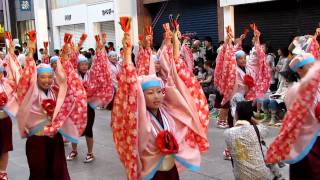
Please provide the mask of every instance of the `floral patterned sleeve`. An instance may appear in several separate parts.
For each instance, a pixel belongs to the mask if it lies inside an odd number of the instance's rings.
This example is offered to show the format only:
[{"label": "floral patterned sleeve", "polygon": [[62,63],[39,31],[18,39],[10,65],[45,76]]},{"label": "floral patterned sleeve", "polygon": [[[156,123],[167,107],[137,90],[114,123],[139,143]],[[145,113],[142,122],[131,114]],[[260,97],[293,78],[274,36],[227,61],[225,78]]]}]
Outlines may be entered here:
[{"label": "floral patterned sleeve", "polygon": [[137,125],[137,115],[136,117],[137,109],[137,73],[135,68],[131,61],[128,63],[124,63],[120,72],[118,80],[118,88],[114,100],[113,108],[112,113],[112,120],[111,125],[113,132],[113,137],[120,159],[124,165],[127,171],[127,175],[128,179],[138,179],[138,171],[137,167],[138,162],[137,133],[138,132]]},{"label": "floral patterned sleeve", "polygon": [[[200,84],[196,77],[193,73],[187,66],[183,59],[179,58],[175,61],[175,62],[178,75],[190,91],[191,95],[193,98],[196,105],[197,110],[200,120],[202,126],[205,130],[207,133],[209,121],[209,116],[208,105],[207,100]],[[195,139],[197,143],[199,146],[201,152],[205,152],[207,151],[209,147],[209,143],[204,139],[194,133],[190,131],[187,138],[194,139]]]},{"label": "floral patterned sleeve", "polygon": [[36,74],[36,66],[35,62],[33,58],[28,56],[26,59],[26,64],[21,77],[18,84],[17,89],[18,102],[21,103],[29,89],[31,85],[33,78]]},{"label": "floral patterned sleeve", "polygon": [[256,52],[256,63],[257,69],[251,67],[252,70],[255,71],[256,76],[254,84],[254,87],[250,89],[246,96],[246,100],[253,100],[257,98],[263,97],[268,90],[271,82],[271,74],[269,69],[270,69],[269,65],[268,65],[266,60],[266,56],[262,49],[261,45],[258,43],[255,44]]},{"label": "floral patterned sleeve", "polygon": [[106,53],[104,50],[99,50],[101,51],[97,51],[96,55],[93,59],[93,62],[91,68],[89,72],[89,79],[87,83],[86,84],[87,95],[89,104],[94,107],[101,106],[105,106],[109,104],[113,97],[114,90],[113,85],[113,81],[112,81],[110,73],[108,69]]}]

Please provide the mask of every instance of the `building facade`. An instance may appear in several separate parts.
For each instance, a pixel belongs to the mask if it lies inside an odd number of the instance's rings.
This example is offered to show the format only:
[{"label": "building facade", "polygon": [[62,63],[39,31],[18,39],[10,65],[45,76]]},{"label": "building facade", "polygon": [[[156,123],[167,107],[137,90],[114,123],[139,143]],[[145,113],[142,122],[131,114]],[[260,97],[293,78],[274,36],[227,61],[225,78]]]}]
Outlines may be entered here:
[{"label": "building facade", "polygon": [[[279,48],[287,47],[294,36],[309,34],[314,34],[316,28],[319,27],[320,17],[320,2],[315,0],[304,1],[302,0],[220,0],[220,5],[223,10],[224,22],[224,26],[231,25],[235,31],[236,38],[240,35],[246,27],[247,28],[250,23],[256,23],[259,29],[262,33],[262,37],[263,41],[269,41],[275,50]],[[246,43],[250,43],[247,39]]]},{"label": "building facade", "polygon": [[135,45],[138,43],[138,32],[136,7],[136,1],[118,0],[101,1],[97,0],[51,0],[52,10],[52,31],[54,44],[54,48],[59,49],[63,46],[63,37],[65,33],[69,33],[73,34],[73,39],[75,43],[77,43],[82,33],[87,33],[88,37],[84,44],[84,48],[95,48],[96,46],[94,35],[106,32],[107,36],[107,42],[113,42],[118,51],[122,46],[121,42],[123,35],[119,21],[119,16],[128,16],[132,17],[132,39]]}]

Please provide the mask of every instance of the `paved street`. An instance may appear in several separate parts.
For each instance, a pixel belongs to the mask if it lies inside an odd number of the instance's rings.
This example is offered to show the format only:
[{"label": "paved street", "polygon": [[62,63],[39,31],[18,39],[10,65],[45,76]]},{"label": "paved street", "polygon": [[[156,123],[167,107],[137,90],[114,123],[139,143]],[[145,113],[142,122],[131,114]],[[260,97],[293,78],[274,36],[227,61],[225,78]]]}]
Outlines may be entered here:
[{"label": "paved street", "polygon": [[[84,164],[83,159],[85,158],[86,150],[85,140],[82,137],[79,147],[79,155],[77,160],[68,163],[69,172],[73,180],[120,180],[125,179],[124,170],[119,160],[116,152],[114,148],[110,126],[110,112],[102,110],[96,110],[96,120],[94,126],[94,132],[95,142],[94,151],[96,158],[96,160],[90,164]],[[203,161],[201,171],[197,173],[185,172],[181,174],[181,180],[206,180],[211,179],[232,180],[233,178],[231,162],[223,160],[222,156],[222,152],[225,147],[225,144],[223,136],[223,130],[219,129],[213,127],[214,121],[212,121],[209,131],[209,138],[211,146],[210,151],[203,157]],[[28,167],[25,154],[25,140],[21,140],[18,134],[16,124],[13,129],[14,133],[14,150],[10,155],[10,160],[8,170],[10,180],[24,180],[28,179]],[[271,129],[270,138],[266,139],[268,143],[276,135],[277,131],[276,129]],[[282,169],[287,178],[288,165]],[[66,153],[70,152],[70,147],[66,145]]]}]

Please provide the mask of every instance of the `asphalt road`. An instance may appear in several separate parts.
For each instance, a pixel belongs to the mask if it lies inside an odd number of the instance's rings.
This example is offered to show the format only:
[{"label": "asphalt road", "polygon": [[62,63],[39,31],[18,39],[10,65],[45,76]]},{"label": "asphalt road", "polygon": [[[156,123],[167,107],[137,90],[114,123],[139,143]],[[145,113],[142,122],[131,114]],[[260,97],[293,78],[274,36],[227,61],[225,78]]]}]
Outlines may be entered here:
[{"label": "asphalt road", "polygon": [[[68,163],[69,172],[73,180],[122,180],[126,179],[123,167],[119,160],[113,144],[111,128],[110,127],[110,112],[103,110],[96,110],[96,118],[94,126],[94,138],[95,142],[94,147],[94,154],[96,158],[92,163],[87,164],[83,163],[87,151],[86,148],[85,139],[82,137],[78,148],[79,154],[76,160]],[[210,124],[209,132],[210,150],[203,158],[200,172],[195,173],[187,171],[180,174],[180,179],[185,180],[207,180],[211,179],[218,180],[230,180],[234,179],[232,169],[231,162],[223,159],[222,154],[225,147],[225,142],[223,136],[223,130],[215,127],[215,121],[213,118]],[[13,128],[14,140],[14,151],[10,153],[10,158],[8,170],[10,180],[27,180],[29,175],[25,152],[25,140],[20,138],[18,134],[17,126],[15,124]],[[269,138],[265,141],[270,142],[275,137],[278,132],[278,129],[270,128]],[[288,177],[288,166],[281,169],[285,177]],[[66,149],[66,153],[69,153],[71,148],[70,145],[65,147]]]}]

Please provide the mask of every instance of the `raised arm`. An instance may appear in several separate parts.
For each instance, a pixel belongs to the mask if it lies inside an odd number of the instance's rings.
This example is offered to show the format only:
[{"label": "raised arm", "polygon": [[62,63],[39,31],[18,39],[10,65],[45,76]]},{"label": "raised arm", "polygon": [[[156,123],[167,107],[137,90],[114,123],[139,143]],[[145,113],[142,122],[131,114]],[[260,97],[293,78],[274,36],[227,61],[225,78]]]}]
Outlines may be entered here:
[{"label": "raised arm", "polygon": [[[174,23],[176,24],[175,32],[173,34],[173,41],[174,61],[175,65],[173,67],[177,70],[169,70],[170,75],[168,76],[172,77],[176,84],[175,84],[186,99],[188,102],[187,103],[195,105],[195,109],[197,113],[195,117],[199,118],[197,120],[201,127],[197,130],[201,129],[202,132],[200,133],[196,130],[191,130],[190,128],[186,138],[188,142],[192,143],[197,144],[201,152],[205,152],[209,149],[209,144],[205,136],[206,136],[208,128],[209,118],[208,104],[205,96],[201,86],[199,82],[191,70],[187,66],[185,62],[180,58],[180,42],[178,36],[181,34],[179,30],[178,23]],[[180,83],[176,83],[181,80],[185,86],[180,86]],[[186,98],[188,95],[191,99]],[[162,56],[165,57],[171,57],[169,56]],[[182,88],[186,87],[187,89]],[[178,79],[177,77],[178,74]]]},{"label": "raised arm", "polygon": [[97,45],[96,51],[96,55],[93,58],[93,60],[92,65],[89,71],[89,77],[87,82],[87,95],[89,104],[92,108],[96,108],[98,106],[105,106],[109,104],[112,99],[114,91],[113,86],[113,82],[111,78],[110,72],[109,72],[107,63],[108,61],[106,55],[105,49],[103,43],[101,43],[99,35],[96,35],[95,37]]},{"label": "raised arm", "polygon": [[266,60],[266,56],[260,44],[259,37],[260,39],[260,32],[256,29],[255,28],[254,35],[255,51],[255,55],[257,55],[250,60],[249,64],[247,64],[248,68],[251,72],[252,75],[253,73],[255,78],[254,81],[254,85],[253,87],[249,89],[249,91],[246,96],[246,100],[253,100],[257,98],[263,97],[268,90],[270,85],[271,79],[271,74],[269,69],[270,69],[269,65],[268,65]]},{"label": "raised arm", "polygon": [[33,53],[35,52],[36,48],[35,44],[36,38],[36,32],[34,31],[32,31],[28,33],[29,38],[28,47],[29,51],[27,56],[26,59],[26,64],[21,77],[18,84],[17,89],[18,103],[21,103],[29,89],[32,83],[33,82],[30,82],[35,80],[36,72],[36,66],[35,62],[33,58]]},{"label": "raised arm", "polygon": [[119,75],[118,88],[114,100],[113,108],[112,113],[112,120],[111,124],[113,133],[113,137],[117,151],[122,162],[126,170],[127,178],[130,180],[135,180],[139,179],[138,170],[138,142],[137,135],[138,137],[137,126],[137,119],[136,115],[137,111],[137,74],[133,64],[131,60],[131,56],[132,46],[130,38],[130,17],[120,17],[120,23],[122,28],[125,33],[122,42],[124,50],[124,59],[121,71]]}]

